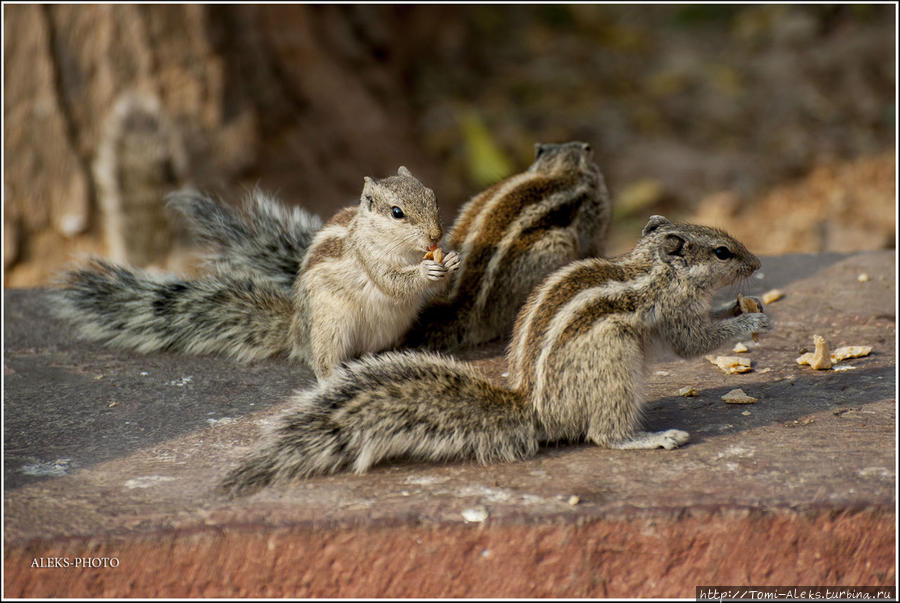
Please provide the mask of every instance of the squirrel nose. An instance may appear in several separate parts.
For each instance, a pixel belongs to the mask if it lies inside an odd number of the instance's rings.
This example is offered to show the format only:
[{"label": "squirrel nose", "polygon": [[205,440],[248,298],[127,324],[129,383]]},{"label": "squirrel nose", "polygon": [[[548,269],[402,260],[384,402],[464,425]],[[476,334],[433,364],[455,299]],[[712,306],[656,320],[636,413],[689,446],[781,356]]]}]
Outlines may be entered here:
[{"label": "squirrel nose", "polygon": [[427,235],[429,239],[433,244],[437,244],[440,240],[442,236],[442,229],[439,227],[434,227],[428,231]]}]

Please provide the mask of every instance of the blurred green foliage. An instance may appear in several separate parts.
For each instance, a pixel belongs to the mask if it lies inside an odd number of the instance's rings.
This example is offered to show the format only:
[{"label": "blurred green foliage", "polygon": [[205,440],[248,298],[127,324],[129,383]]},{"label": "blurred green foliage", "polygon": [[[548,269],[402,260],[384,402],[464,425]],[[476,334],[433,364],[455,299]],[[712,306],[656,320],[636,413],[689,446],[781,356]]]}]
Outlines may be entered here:
[{"label": "blurred green foliage", "polygon": [[513,167],[512,163],[493,139],[480,114],[475,109],[469,109],[464,111],[460,117],[460,124],[466,152],[468,175],[469,179],[479,187],[485,187],[505,178],[513,173]]},{"label": "blurred green foliage", "polygon": [[414,76],[416,105],[427,108],[420,119],[422,142],[457,177],[446,190],[449,197],[464,197],[527,165],[535,143],[582,139],[593,144],[597,161],[607,178],[614,200],[631,185],[653,178],[664,187],[660,202],[688,210],[702,196],[726,189],[748,196],[803,173],[819,161],[878,152],[893,144],[895,79],[893,6],[875,5],[863,8],[841,5],[746,4],[644,5],[631,4],[505,5],[445,6],[436,35],[428,40],[437,51],[419,64]]}]

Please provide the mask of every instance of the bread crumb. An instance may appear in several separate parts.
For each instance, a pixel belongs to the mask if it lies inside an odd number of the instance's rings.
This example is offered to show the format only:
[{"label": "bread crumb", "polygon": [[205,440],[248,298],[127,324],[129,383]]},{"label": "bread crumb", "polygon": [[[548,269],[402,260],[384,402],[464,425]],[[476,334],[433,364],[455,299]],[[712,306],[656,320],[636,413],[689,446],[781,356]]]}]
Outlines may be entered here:
[{"label": "bread crumb", "polygon": [[767,305],[774,302],[780,300],[784,296],[784,292],[779,289],[772,289],[761,296],[762,302]]},{"label": "bread crumb", "polygon": [[751,371],[751,360],[748,358],[733,356],[717,356],[719,357],[706,356],[707,360],[719,368],[727,374],[744,373]]},{"label": "bread crumb", "polygon": [[[850,358],[856,358],[866,356],[870,354],[872,350],[872,346],[843,346],[831,352],[825,339],[818,335],[814,335],[814,341],[816,345],[816,350],[812,353],[804,353],[796,359],[796,363],[802,365],[806,364],[817,370],[833,368],[833,365]],[[834,370],[853,370],[851,369],[842,367]]]},{"label": "bread crumb", "polygon": [[569,497],[568,501],[567,501],[569,505],[574,506],[580,503],[580,499],[577,495],[573,495]]},{"label": "bread crumb", "polygon": [[869,355],[872,350],[872,346],[843,346],[834,350],[831,354],[831,360],[835,363],[840,362],[846,359],[862,357]]},{"label": "bread crumb", "polygon": [[857,280],[862,283],[864,282],[868,282],[870,279],[869,275],[866,273],[862,273],[858,275]]},{"label": "bread crumb", "polygon": [[722,396],[721,399],[730,404],[749,404],[756,403],[757,399],[749,396],[741,389],[734,389]]},{"label": "bread crumb", "polygon": [[818,370],[823,369],[827,369],[832,367],[831,357],[828,344],[824,337],[815,334],[813,338],[814,339],[815,349],[810,366],[814,369]]},{"label": "bread crumb", "polygon": [[436,246],[433,250],[429,250],[424,256],[423,260],[424,259],[432,260],[439,264],[443,261],[444,254],[443,250]]},{"label": "bread crumb", "polygon": [[743,343],[741,342],[737,342],[732,349],[732,352],[737,353],[744,353],[749,352],[749,348]]},{"label": "bread crumb", "polygon": [[686,397],[697,397],[697,392],[694,387],[690,386],[686,386],[679,389],[677,393],[679,396]]}]

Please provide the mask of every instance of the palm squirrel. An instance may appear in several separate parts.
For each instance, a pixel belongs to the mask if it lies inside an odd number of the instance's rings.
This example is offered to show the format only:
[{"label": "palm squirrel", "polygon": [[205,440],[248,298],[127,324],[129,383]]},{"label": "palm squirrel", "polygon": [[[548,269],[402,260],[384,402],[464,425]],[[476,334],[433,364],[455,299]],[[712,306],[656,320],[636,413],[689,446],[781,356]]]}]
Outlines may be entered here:
[{"label": "palm squirrel", "polygon": [[749,277],[761,264],[742,244],[721,230],[703,226],[672,223],[660,216],[652,216],[633,251],[611,260],[595,258],[572,262],[549,276],[530,296],[519,313],[507,355],[511,388],[500,387],[483,378],[473,367],[436,353],[407,351],[365,356],[336,370],[330,378],[294,396],[295,406],[282,417],[272,435],[222,481],[219,488],[231,495],[247,494],[268,484],[345,470],[363,472],[380,460],[401,457],[432,461],[472,457],[482,463],[521,459],[534,455],[542,442],[587,439],[601,446],[613,448],[673,448],[688,441],[688,433],[675,429],[654,433],[638,431],[645,374],[653,347],[661,344],[684,358],[704,354],[734,338],[769,329],[768,317],[761,312],[732,315],[735,305],[713,312],[710,301],[715,290]]},{"label": "palm squirrel", "polygon": [[[460,269],[450,275],[446,293],[434,296],[402,342],[407,347],[424,346],[446,350],[500,338],[508,339],[517,313],[533,288],[550,273],[576,259],[602,255],[611,214],[609,197],[603,177],[593,160],[590,145],[583,142],[535,145],[535,162],[524,172],[513,176],[476,195],[462,207],[444,245],[460,252]],[[202,241],[214,245],[217,251],[209,260],[222,274],[241,272],[270,280],[288,289],[293,286],[303,252],[319,225],[300,209],[290,213],[273,200],[257,193],[240,213],[215,203],[191,198],[174,206],[190,218]]]},{"label": "palm squirrel", "polygon": [[574,260],[603,254],[611,213],[611,206],[603,177],[593,160],[591,146],[583,141],[558,144],[536,144],[534,161],[526,171],[508,178],[474,197],[463,206],[447,237],[447,247],[460,252],[461,269],[452,276],[449,288],[423,310],[404,342],[407,346],[447,350],[497,339],[508,340],[518,311],[533,289],[550,273]]},{"label": "palm squirrel", "polygon": [[[449,252],[440,263],[422,256],[443,237],[434,194],[402,166],[396,175],[379,180],[366,177],[359,206],[342,209],[316,233],[304,251],[302,240],[285,241],[283,248],[297,247],[303,258],[291,292],[271,280],[250,275],[217,273],[195,280],[156,276],[95,259],[87,267],[66,273],[56,296],[56,312],[75,323],[84,337],[143,352],[166,349],[194,353],[220,353],[242,360],[259,359],[286,352],[310,365],[319,379],[325,377],[339,362],[393,346],[408,328],[425,302],[447,282],[446,276],[459,267],[458,254]],[[182,195],[177,203],[200,211],[211,202],[200,196]],[[272,220],[291,224],[286,215],[273,215]]]}]

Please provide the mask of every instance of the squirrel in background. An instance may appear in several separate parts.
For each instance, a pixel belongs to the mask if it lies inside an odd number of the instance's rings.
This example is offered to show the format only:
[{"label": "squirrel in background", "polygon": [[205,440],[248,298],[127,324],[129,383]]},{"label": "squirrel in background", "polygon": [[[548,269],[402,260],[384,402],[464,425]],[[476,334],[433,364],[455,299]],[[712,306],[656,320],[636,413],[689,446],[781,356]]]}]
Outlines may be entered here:
[{"label": "squirrel in background", "polygon": [[600,446],[623,449],[674,448],[689,440],[687,432],[674,429],[655,433],[639,431],[645,375],[654,347],[660,344],[685,358],[706,354],[730,340],[769,329],[769,319],[763,312],[742,313],[738,302],[713,310],[710,303],[714,291],[748,277],[761,266],[759,260],[735,239],[719,229],[689,224],[674,224],[660,216],[652,216],[633,250],[615,259],[589,259],[572,262],[549,276],[534,290],[519,313],[507,355],[510,387],[500,387],[482,377],[472,366],[432,352],[390,352],[349,362],[315,387],[295,394],[294,407],[283,415],[273,433],[219,484],[227,495],[245,495],[267,485],[345,470],[361,473],[379,461],[399,457],[430,461],[471,458],[483,463],[506,462],[533,456],[542,442],[587,439]]},{"label": "squirrel in background", "polygon": [[[410,326],[423,305],[447,283],[447,275],[459,268],[459,256],[451,251],[439,263],[422,255],[437,245],[443,235],[434,194],[402,166],[396,175],[379,180],[366,177],[359,205],[341,210],[313,235],[305,228],[317,226],[316,220],[301,212],[287,212],[258,193],[254,194],[258,215],[242,220],[199,194],[177,193],[170,202],[200,225],[201,235],[210,240],[225,238],[231,245],[227,251],[211,259],[219,272],[196,280],[157,276],[94,258],[87,267],[62,274],[62,288],[54,292],[54,310],[75,324],[83,337],[142,352],[173,350],[199,354],[216,352],[244,361],[285,353],[310,365],[319,379],[343,361],[394,346]],[[279,265],[281,280],[261,277],[255,270],[259,266]],[[285,270],[292,270],[296,262],[297,268],[289,290]],[[268,236],[252,237],[261,230]],[[279,232],[269,231],[277,223]]]},{"label": "squirrel in background", "polygon": [[462,207],[447,237],[446,247],[458,251],[461,257],[460,269],[450,277],[450,286],[424,309],[403,342],[406,347],[424,347],[443,351],[471,346],[497,339],[508,340],[518,311],[534,288],[549,274],[573,260],[603,255],[611,214],[611,204],[602,174],[594,162],[590,144],[578,141],[558,144],[535,144],[535,160],[527,170],[504,180],[475,196]]}]

